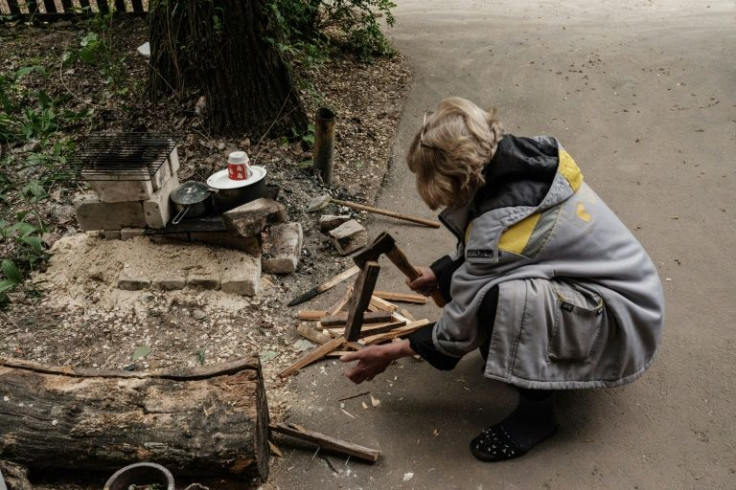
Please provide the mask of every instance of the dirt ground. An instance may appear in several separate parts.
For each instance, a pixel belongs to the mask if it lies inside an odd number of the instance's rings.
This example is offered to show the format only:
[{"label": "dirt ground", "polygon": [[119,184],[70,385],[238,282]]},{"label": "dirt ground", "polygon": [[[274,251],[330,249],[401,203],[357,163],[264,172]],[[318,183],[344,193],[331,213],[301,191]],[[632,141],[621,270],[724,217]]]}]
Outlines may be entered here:
[{"label": "dirt ground", "polygon": [[[661,348],[650,370],[640,380],[619,389],[563,392],[556,400],[560,427],[556,436],[522,458],[503,464],[480,463],[469,454],[468,443],[482,428],[500,421],[514,406],[516,393],[508,387],[482,378],[480,357],[469,354],[452,373],[439,372],[414,359],[403,359],[373,381],[356,387],[343,377],[344,366],[329,361],[297,375],[288,387],[305,401],[289,409],[290,420],[382,450],[382,460],[371,466],[307,450],[291,451],[276,459],[270,485],[282,489],[340,488],[345,489],[734,489],[736,478],[736,440],[734,302],[736,230],[736,172],[732,163],[736,145],[736,72],[730,60],[736,49],[736,4],[732,1],[686,2],[678,0],[544,1],[400,0],[392,36],[414,70],[414,82],[400,122],[394,161],[400,162],[426,110],[432,110],[443,96],[460,95],[487,106],[495,105],[509,132],[519,135],[551,134],[559,138],[581,167],[586,180],[635,233],[657,264],[666,291],[666,324]],[[389,229],[414,263],[426,264],[455,246],[450,233],[376,221],[374,231]],[[397,163],[377,203],[407,212],[432,216],[415,195],[412,176]],[[387,265],[379,278],[380,288],[400,288],[404,280]],[[429,306],[414,314],[436,319],[437,310]],[[340,402],[343,397],[366,392],[363,396]],[[369,395],[382,402],[373,407]]]},{"label": "dirt ground", "polygon": [[[147,39],[147,28],[143,19],[118,21],[101,30],[99,25],[62,23],[43,28],[0,26],[0,75],[9,76],[26,66],[37,65],[46,67],[24,77],[22,82],[29,91],[43,90],[59,104],[56,110],[95,110],[91,124],[66,127],[61,137],[81,144],[89,132],[138,130],[179,134],[180,180],[204,181],[212,173],[224,167],[229,152],[240,148],[249,152],[251,163],[266,167],[268,184],[281,188],[277,199],[287,207],[288,220],[302,223],[304,244],[297,273],[285,275],[262,275],[259,295],[247,298],[215,291],[121,291],[116,286],[117,276],[126,263],[157,271],[174,266],[208,264],[217,248],[192,244],[159,244],[145,238],[107,241],[79,229],[74,214],[74,199],[88,191],[83,183],[61,182],[49,186],[48,197],[34,207],[50,228],[43,238],[52,255],[47,269],[36,271],[24,290],[12,291],[10,304],[0,311],[0,355],[51,364],[98,368],[147,370],[214,364],[257,354],[263,363],[272,420],[280,420],[283,409],[294,402],[276,374],[314,345],[296,335],[296,310],[284,307],[291,299],[353,265],[349,258],[339,255],[327,236],[317,229],[319,214],[305,211],[311,199],[328,191],[310,170],[311,152],[300,140],[285,142],[279,138],[251,139],[246,134],[215,138],[206,131],[198,97],[150,101],[145,95],[146,63],[134,50]],[[337,57],[316,71],[312,93],[319,93],[319,101],[303,93],[308,112],[314,115],[318,102],[337,113],[332,195],[359,202],[372,202],[380,189],[390,158],[398,120],[411,75],[401,56],[379,59],[368,65],[349,56]],[[99,32],[117,66],[112,83],[99,67],[78,62],[62,66],[64,52],[77,50],[81,39],[91,30]],[[0,157],[11,158],[6,177],[23,181],[42,177],[39,167],[25,165],[29,155],[46,151],[39,142],[8,144],[0,146]],[[0,201],[0,220],[12,221],[17,214],[29,210],[28,203],[15,192]],[[366,225],[372,221],[371,215],[331,205],[324,213],[349,214]],[[59,475],[52,475],[40,488],[59,489]],[[0,240],[0,257],[7,258],[11,240]],[[64,490],[76,489],[74,476],[66,475]]]}]

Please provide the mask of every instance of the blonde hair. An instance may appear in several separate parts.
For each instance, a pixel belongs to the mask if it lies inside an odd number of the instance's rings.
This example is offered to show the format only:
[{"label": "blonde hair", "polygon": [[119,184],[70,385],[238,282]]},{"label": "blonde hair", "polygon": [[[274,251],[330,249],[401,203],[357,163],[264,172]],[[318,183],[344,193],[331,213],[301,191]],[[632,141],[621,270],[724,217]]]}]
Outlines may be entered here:
[{"label": "blonde hair", "polygon": [[484,111],[468,100],[458,97],[449,97],[440,102],[435,112],[426,115],[421,130],[416,134],[408,152],[406,160],[410,170],[416,174],[416,181],[419,194],[431,209],[436,209],[441,206],[456,206],[466,204],[472,197],[476,190],[484,184],[483,169],[491,160],[503,133],[502,125],[495,117],[495,109]]}]

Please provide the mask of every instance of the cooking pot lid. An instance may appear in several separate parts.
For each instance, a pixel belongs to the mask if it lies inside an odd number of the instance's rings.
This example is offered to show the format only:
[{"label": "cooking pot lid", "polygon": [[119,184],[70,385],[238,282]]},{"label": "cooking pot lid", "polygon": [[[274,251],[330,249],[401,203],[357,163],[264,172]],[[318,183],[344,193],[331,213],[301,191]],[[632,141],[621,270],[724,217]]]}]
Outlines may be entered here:
[{"label": "cooking pot lid", "polygon": [[250,165],[249,168],[251,172],[250,176],[244,180],[234,180],[229,178],[228,171],[227,169],[220,170],[212,175],[207,179],[207,185],[214,189],[223,190],[240,188],[257,183],[265,177],[266,173],[266,169],[260,166]]},{"label": "cooking pot lid", "polygon": [[207,186],[204,183],[189,181],[182,184],[173,190],[170,195],[170,199],[176,204],[185,205],[195,204],[201,202],[207,198],[210,192]]}]

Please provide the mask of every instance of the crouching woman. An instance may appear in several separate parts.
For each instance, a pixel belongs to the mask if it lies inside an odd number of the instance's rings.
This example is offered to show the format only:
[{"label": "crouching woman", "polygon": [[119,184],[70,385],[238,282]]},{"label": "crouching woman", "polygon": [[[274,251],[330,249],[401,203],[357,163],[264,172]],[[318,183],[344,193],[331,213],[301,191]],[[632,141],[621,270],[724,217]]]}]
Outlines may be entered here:
[{"label": "crouching woman", "polygon": [[355,383],[371,380],[397,358],[418,354],[439,370],[453,369],[462,356],[478,348],[485,360],[484,375],[519,388],[519,405],[506,419],[483,430],[470,444],[471,452],[482,461],[502,461],[520,456],[555,433],[556,422],[552,401],[553,391],[618,386],[634,381],[649,367],[660,339],[663,320],[663,292],[655,266],[637,239],[584,181],[578,165],[554,137],[518,137],[505,133],[493,112],[487,112],[465,99],[453,97],[442,100],[434,114],[427,115],[408,152],[407,163],[416,176],[418,193],[431,209],[444,208],[439,219],[457,237],[457,249],[428,267],[418,267],[421,276],[409,284],[412,289],[428,296],[438,288],[447,302],[437,323],[400,342],[367,348],[341,357],[344,362],[358,361],[346,374]]}]

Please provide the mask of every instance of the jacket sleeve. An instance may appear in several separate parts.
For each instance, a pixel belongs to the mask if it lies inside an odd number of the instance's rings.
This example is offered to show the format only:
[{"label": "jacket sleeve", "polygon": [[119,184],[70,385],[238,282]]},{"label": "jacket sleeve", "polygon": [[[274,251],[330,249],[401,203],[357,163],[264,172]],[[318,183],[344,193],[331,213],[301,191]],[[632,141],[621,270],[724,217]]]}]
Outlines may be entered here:
[{"label": "jacket sleeve", "polygon": [[441,352],[435,348],[433,340],[433,334],[434,324],[413,332],[408,338],[412,349],[415,352],[435,368],[441,370],[452,370],[456,366],[460,359],[460,357],[449,356]]},{"label": "jacket sleeve", "polygon": [[429,266],[437,279],[438,287],[443,298],[448,304],[451,300],[451,295],[450,291],[453,273],[463,264],[464,260],[463,256],[455,258],[448,255],[439,259]]}]

